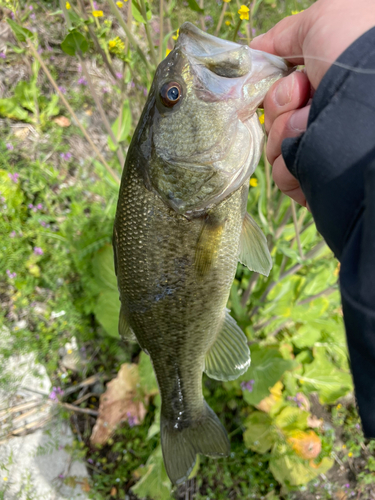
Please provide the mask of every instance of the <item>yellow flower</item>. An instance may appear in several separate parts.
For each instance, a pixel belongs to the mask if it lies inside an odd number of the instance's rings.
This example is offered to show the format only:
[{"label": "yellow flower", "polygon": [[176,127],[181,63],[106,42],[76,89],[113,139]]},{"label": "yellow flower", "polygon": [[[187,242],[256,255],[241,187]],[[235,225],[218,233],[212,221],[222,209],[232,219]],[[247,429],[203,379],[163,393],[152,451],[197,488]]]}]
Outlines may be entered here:
[{"label": "yellow flower", "polygon": [[241,5],[240,9],[238,11],[239,16],[240,14],[240,19],[243,20],[249,20],[249,13],[250,9],[246,6],[245,5]]},{"label": "yellow flower", "polygon": [[222,0],[226,3],[228,3],[232,0]]},{"label": "yellow flower", "polygon": [[304,10],[299,11],[297,10],[292,10],[291,13],[292,15],[296,15],[304,11]]},{"label": "yellow flower", "polygon": [[108,42],[109,48],[114,48],[116,46],[116,42],[115,40],[111,40]]},{"label": "yellow flower", "polygon": [[116,4],[119,8],[122,8],[123,6],[123,2],[121,1],[117,1]]},{"label": "yellow flower", "polygon": [[352,457],[353,455],[352,451],[351,453],[350,451],[348,454],[348,457]]},{"label": "yellow flower", "polygon": [[335,278],[336,277],[339,275],[340,269],[340,263],[338,263],[336,269],[335,268],[333,275],[334,273]]},{"label": "yellow flower", "polygon": [[92,13],[94,17],[103,17],[103,11],[99,10],[94,10]]},{"label": "yellow flower", "polygon": [[250,181],[250,183],[249,183],[251,187],[256,187],[258,184],[258,182],[256,178],[251,178]]},{"label": "yellow flower", "polygon": [[264,114],[264,113],[260,115],[259,118],[259,122],[262,124],[264,124],[264,118],[265,120]]},{"label": "yellow flower", "polygon": [[176,41],[178,39],[179,35],[179,28],[176,33],[176,35],[172,36],[172,39]]},{"label": "yellow flower", "polygon": [[8,478],[7,477],[3,477],[4,482],[5,481],[8,481]]},{"label": "yellow flower", "polygon": [[69,2],[66,2],[65,6],[67,10],[71,9],[71,6]]},{"label": "yellow flower", "polygon": [[344,444],[342,447],[342,449],[346,449],[346,445]]},{"label": "yellow flower", "polygon": [[166,58],[168,56],[171,51],[172,50],[167,48],[166,51]]},{"label": "yellow flower", "polygon": [[342,408],[342,404],[338,404],[336,407],[337,409],[341,409]]},{"label": "yellow flower", "polygon": [[232,25],[231,24],[231,23],[228,19],[226,22],[225,20],[225,24],[228,26]]}]

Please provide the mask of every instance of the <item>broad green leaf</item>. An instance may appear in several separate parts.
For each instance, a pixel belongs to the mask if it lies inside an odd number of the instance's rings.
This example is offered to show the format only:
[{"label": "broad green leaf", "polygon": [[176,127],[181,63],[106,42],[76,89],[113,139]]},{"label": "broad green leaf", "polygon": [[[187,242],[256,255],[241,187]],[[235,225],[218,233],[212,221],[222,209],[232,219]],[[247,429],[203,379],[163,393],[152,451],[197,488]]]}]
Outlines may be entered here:
[{"label": "broad green leaf", "polygon": [[246,430],[243,435],[245,446],[256,452],[263,454],[270,450],[274,443],[276,435],[275,430],[272,424],[272,419],[265,413],[256,411],[249,416],[244,423],[246,427]]},{"label": "broad green leaf", "polygon": [[29,30],[19,25],[14,21],[8,18],[6,20],[11,28],[14,34],[18,41],[22,42],[26,42],[27,38],[28,39],[34,38],[34,34]]},{"label": "broad green leaf", "polygon": [[310,347],[314,346],[317,341],[321,338],[321,330],[313,327],[308,324],[307,325],[303,325],[299,328],[297,333],[291,338],[292,343],[299,349],[306,347]]},{"label": "broad green leaf", "polygon": [[0,170],[0,190],[1,196],[5,198],[5,202],[8,208],[8,212],[11,211],[20,215],[22,208],[22,204],[24,200],[23,192],[20,187],[20,182],[16,183],[9,177],[9,172],[4,170]]},{"label": "broad green leaf", "polygon": [[114,270],[113,255],[113,250],[111,245],[106,245],[93,256],[92,263],[94,276],[97,283],[101,290],[94,308],[94,313],[97,319],[109,335],[118,339],[118,322],[120,306],[119,296],[117,286],[117,281]]},{"label": "broad green leaf", "polygon": [[316,390],[319,394],[319,399],[322,404],[333,404],[340,398],[352,390],[352,380],[350,374],[335,367],[331,360],[326,356],[324,348],[314,348],[314,355],[315,358],[313,362],[304,366],[304,371],[303,375],[295,375],[306,389],[312,391]]},{"label": "broad green leaf", "polygon": [[283,359],[278,349],[271,347],[260,347],[254,344],[251,348],[251,364],[248,370],[243,376],[238,379],[240,382],[254,380],[252,392],[245,389],[243,393],[244,400],[249,404],[256,405],[269,394],[271,389],[281,377],[285,371],[294,367],[294,361]]},{"label": "broad green leaf", "polygon": [[308,425],[307,420],[310,414],[307,412],[295,407],[287,406],[281,411],[279,415],[275,417],[274,422],[276,426],[285,432],[292,431],[298,429],[302,430],[306,429]]},{"label": "broad green leaf", "polygon": [[99,322],[110,336],[115,338],[119,338],[118,328],[118,324],[120,308],[120,303],[118,293],[113,291],[109,289],[104,289],[99,295],[96,303],[94,309],[94,313],[96,317]]},{"label": "broad green leaf", "polygon": [[27,111],[20,106],[16,98],[12,97],[13,98],[8,98],[0,99],[0,116],[6,117],[15,120],[26,121],[30,121],[29,115]]},{"label": "broad green leaf", "polygon": [[327,472],[333,465],[334,461],[328,457],[324,457],[320,463],[316,464],[311,460],[310,461],[299,458],[289,446],[280,443],[274,445],[271,456],[269,467],[276,480],[281,484],[294,486],[307,484],[310,481],[319,475]]},{"label": "broad green leaf", "polygon": [[114,260],[113,249],[112,245],[107,244],[94,255],[92,262],[92,266],[94,275],[97,281],[101,286],[106,288],[117,293],[117,300],[118,298],[118,294],[117,279],[115,274],[114,265]]},{"label": "broad green leaf", "polygon": [[140,355],[139,366],[139,374],[141,387],[143,391],[148,395],[153,395],[157,394],[159,390],[154,372],[150,358],[146,353],[142,351]]},{"label": "broad green leaf", "polygon": [[43,112],[47,118],[58,115],[60,110],[59,105],[58,107],[59,97],[57,94],[53,94],[51,98],[47,103],[44,108]]},{"label": "broad green leaf", "polygon": [[147,21],[145,20],[141,12],[141,8],[137,1],[133,0],[132,3],[132,14],[135,20],[138,22],[145,24],[148,21],[151,20],[152,14],[151,10],[150,10],[147,2],[145,2],[146,7],[146,11]]},{"label": "broad green leaf", "polygon": [[204,13],[204,9],[201,8],[196,1],[197,0],[188,0],[188,4],[191,10],[196,11],[194,12]]},{"label": "broad green leaf", "polygon": [[[120,143],[126,139],[130,132],[132,119],[128,98],[123,105],[121,116],[121,124],[120,121],[120,116],[116,119],[111,128],[118,142]],[[108,135],[108,147],[114,152],[117,148],[110,137]]]},{"label": "broad green leaf", "polygon": [[15,89],[15,97],[16,99],[22,107],[27,109],[33,113],[35,113],[35,98],[37,98],[39,93],[36,86],[35,82],[20,81],[17,85]]},{"label": "broad green leaf", "polygon": [[86,39],[79,31],[73,30],[66,36],[64,40],[61,44],[61,49],[67,54],[71,56],[76,55],[77,51],[81,51],[83,55],[88,49],[88,43]]},{"label": "broad green leaf", "polygon": [[161,448],[159,445],[150,456],[143,470],[137,469],[137,472],[142,475],[141,479],[132,487],[132,491],[140,498],[151,498],[154,500],[173,500],[173,497],[171,493],[171,483],[166,473],[163,461]]}]

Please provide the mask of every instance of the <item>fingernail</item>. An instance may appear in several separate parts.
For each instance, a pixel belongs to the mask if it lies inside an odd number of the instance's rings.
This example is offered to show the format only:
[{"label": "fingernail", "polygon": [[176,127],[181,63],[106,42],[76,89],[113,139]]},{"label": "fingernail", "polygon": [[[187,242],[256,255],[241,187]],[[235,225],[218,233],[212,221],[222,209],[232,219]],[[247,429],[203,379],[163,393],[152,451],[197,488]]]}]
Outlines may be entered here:
[{"label": "fingernail", "polygon": [[309,106],[304,107],[304,108],[296,110],[291,116],[289,120],[289,129],[296,132],[303,132],[306,130],[307,126],[309,112],[310,110],[310,106]]},{"label": "fingernail", "polygon": [[277,105],[281,107],[291,102],[294,85],[295,79],[295,75],[293,74],[288,77],[283,78],[278,84],[275,91],[274,95],[274,99]]}]

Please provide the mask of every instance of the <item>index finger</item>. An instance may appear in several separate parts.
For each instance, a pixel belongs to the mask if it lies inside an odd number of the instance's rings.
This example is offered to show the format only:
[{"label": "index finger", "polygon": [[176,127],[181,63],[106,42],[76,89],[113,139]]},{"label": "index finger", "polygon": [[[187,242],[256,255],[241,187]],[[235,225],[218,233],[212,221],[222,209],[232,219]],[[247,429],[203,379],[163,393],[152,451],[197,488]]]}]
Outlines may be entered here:
[{"label": "index finger", "polygon": [[300,56],[302,55],[302,47],[307,30],[305,26],[305,12],[287,17],[282,20],[266,33],[254,38],[250,44],[251,49],[261,50],[285,58],[294,64],[299,65],[304,64],[304,58]]}]

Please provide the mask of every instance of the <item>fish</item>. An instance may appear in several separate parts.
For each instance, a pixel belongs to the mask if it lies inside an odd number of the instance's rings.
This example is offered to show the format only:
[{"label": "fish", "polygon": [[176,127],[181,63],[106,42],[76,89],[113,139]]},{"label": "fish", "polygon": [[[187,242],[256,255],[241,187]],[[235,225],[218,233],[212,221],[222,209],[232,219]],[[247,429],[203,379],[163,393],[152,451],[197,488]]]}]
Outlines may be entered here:
[{"label": "fish", "polygon": [[199,453],[214,458],[226,456],[230,453],[230,443],[222,423],[205,401],[202,392],[202,373],[216,380],[233,380],[245,373],[251,363],[247,339],[226,307],[238,260],[253,271],[268,275],[273,264],[264,234],[246,211],[250,178],[260,159],[263,141],[263,132],[256,112],[269,88],[279,79],[292,71],[291,65],[281,58],[212,36],[186,21],[181,27],[175,47],[157,68],[146,103],[131,142],[123,171],[113,232],[114,259],[121,305],[119,320],[119,333],[122,338],[134,338],[150,357],[161,394],[161,444],[166,471],[173,485],[187,480]]}]

